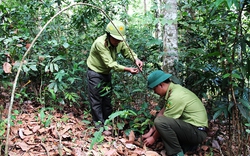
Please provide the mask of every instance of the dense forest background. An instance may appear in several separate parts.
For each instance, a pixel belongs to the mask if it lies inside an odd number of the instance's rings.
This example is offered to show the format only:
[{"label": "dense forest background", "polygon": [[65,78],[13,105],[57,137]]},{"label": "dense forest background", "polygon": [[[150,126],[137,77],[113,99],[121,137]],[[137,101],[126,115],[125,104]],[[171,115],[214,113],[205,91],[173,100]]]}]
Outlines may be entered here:
[{"label": "dense forest background", "polygon": [[[18,69],[22,64],[14,94],[14,106],[11,112],[10,125],[25,124],[17,120],[17,116],[27,112],[27,104],[35,107],[40,119],[38,119],[44,127],[49,127],[53,118],[52,111],[63,113],[75,112],[74,116],[82,116],[84,123],[88,124],[89,110],[86,83],[86,60],[92,43],[99,36],[105,33],[105,27],[109,21],[109,17],[123,21],[126,25],[127,31],[127,42],[145,64],[142,72],[136,75],[120,72],[113,72],[112,79],[113,88],[112,95],[112,101],[116,112],[111,117],[110,122],[116,123],[119,129],[133,130],[140,135],[151,125],[154,117],[151,110],[159,111],[161,105],[154,105],[160,101],[157,96],[147,89],[146,76],[155,69],[166,69],[163,60],[171,55],[166,49],[164,43],[170,42],[164,38],[163,26],[175,24],[178,35],[178,58],[174,62],[174,81],[181,84],[196,93],[206,106],[210,122],[210,128],[213,132],[211,139],[204,143],[210,147],[216,147],[220,155],[250,155],[250,104],[249,100],[250,74],[250,0],[180,0],[175,4],[177,9],[177,19],[168,19],[162,14],[158,14],[159,10],[171,8],[168,0],[158,1],[121,0],[91,1],[77,0],[73,1],[65,0],[1,0],[0,5],[0,80],[0,141],[1,153],[3,153],[8,132],[7,113],[11,103],[11,96],[13,85]],[[71,4],[80,2],[87,3],[91,5],[76,5],[64,11],[50,22],[31,47],[31,43],[49,20],[60,11]],[[118,61],[122,64],[135,66],[131,62],[120,57]],[[212,150],[207,150],[207,155],[214,155]],[[27,55],[23,57],[29,48]],[[105,91],[110,91],[108,87]]]}]

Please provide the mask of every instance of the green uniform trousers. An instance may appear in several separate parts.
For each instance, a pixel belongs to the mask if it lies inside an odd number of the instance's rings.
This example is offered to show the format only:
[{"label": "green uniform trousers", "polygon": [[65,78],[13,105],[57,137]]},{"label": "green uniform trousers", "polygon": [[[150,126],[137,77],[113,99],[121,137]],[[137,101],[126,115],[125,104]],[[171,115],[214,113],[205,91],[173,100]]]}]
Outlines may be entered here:
[{"label": "green uniform trousers", "polygon": [[194,126],[179,119],[175,119],[163,116],[160,116],[155,118],[154,123],[155,126],[160,135],[162,140],[164,144],[167,155],[173,155],[178,153],[181,151],[186,152],[192,150],[193,147],[197,147],[198,145],[204,141],[207,135],[206,131],[199,130],[198,127]]}]

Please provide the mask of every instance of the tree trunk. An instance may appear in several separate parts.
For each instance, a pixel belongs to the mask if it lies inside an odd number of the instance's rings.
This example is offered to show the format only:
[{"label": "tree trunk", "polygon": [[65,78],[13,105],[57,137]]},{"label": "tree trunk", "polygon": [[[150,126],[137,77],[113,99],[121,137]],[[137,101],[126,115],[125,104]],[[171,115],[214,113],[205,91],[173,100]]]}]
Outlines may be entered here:
[{"label": "tree trunk", "polygon": [[147,10],[147,0],[144,0],[144,14],[146,14]]},{"label": "tree trunk", "polygon": [[[155,38],[162,39],[161,34],[161,24],[159,23],[158,22],[155,26]],[[155,18],[159,18],[160,16],[160,11],[161,1],[159,0],[154,0],[155,5],[157,5],[157,9],[155,9]]]},{"label": "tree trunk", "polygon": [[174,69],[174,65],[177,60],[178,62],[178,48],[177,41],[178,43],[177,22],[177,1],[175,0],[163,0],[162,5],[166,5],[163,8],[162,13],[162,14],[167,22],[164,26],[163,29],[163,49],[166,54],[163,57],[163,70],[167,72],[177,76],[176,74],[177,74]]}]

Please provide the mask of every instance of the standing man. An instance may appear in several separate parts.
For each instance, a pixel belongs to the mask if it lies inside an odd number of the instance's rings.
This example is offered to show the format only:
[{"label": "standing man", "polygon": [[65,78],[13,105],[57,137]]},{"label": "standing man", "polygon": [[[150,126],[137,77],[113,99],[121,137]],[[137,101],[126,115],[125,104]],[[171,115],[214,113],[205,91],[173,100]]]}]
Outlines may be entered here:
[{"label": "standing man", "polygon": [[156,70],[148,76],[148,87],[154,90],[154,92],[162,97],[165,97],[165,105],[158,114],[154,121],[154,126],[150,129],[148,133],[144,134],[142,137],[146,146],[152,145],[156,140],[157,138],[161,137],[165,147],[166,152],[168,156],[184,156],[185,152],[192,150],[205,140],[207,133],[208,122],[207,113],[205,108],[203,104],[200,100],[194,93],[178,84],[175,84],[168,79],[173,75],[164,72],[160,70]]},{"label": "standing man", "polygon": [[[129,72],[132,74],[136,74],[142,70],[143,63],[132,50],[131,52],[123,40],[126,38],[125,31],[125,25],[121,21],[113,20],[114,26],[111,21],[106,28],[106,34],[103,35],[97,38],[92,45],[89,56],[87,60],[88,72],[87,70],[88,87],[88,91],[89,99],[93,121],[96,127],[100,127],[105,121],[108,117],[108,116],[112,114],[111,95],[111,75],[110,71],[113,69],[115,71]],[[120,53],[126,58],[132,60],[136,64],[138,68],[128,67],[118,64],[117,59],[118,53]],[[97,122],[101,122],[101,125],[99,123]]]}]

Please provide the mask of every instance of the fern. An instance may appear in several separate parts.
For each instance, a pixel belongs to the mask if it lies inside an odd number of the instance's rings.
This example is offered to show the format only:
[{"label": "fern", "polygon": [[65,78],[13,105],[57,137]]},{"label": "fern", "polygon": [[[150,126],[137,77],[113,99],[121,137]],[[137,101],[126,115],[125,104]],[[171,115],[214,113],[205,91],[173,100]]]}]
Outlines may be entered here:
[{"label": "fern", "polygon": [[104,137],[102,135],[103,130],[104,130],[102,126],[100,129],[100,130],[95,132],[94,134],[94,138],[92,138],[92,141],[90,145],[90,151],[96,143],[99,143],[103,141],[104,139]]}]

